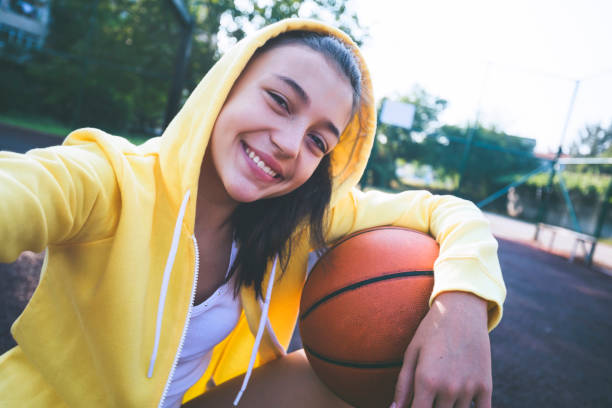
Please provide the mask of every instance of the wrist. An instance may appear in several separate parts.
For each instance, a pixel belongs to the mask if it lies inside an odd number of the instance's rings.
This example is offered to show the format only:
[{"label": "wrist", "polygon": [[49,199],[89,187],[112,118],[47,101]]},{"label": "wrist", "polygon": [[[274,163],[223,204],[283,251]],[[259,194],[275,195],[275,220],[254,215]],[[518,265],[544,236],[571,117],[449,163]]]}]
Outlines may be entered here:
[{"label": "wrist", "polygon": [[436,309],[442,314],[459,314],[466,316],[483,317],[485,324],[487,320],[487,301],[476,295],[468,292],[456,291],[452,291],[448,292],[444,292],[436,296],[432,304],[432,309]]}]

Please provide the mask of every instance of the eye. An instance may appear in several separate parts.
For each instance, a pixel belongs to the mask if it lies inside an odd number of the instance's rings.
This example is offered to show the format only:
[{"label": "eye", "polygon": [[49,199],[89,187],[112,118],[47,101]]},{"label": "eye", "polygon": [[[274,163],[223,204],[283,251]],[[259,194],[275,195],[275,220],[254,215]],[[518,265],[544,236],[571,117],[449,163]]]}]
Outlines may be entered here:
[{"label": "eye", "polygon": [[286,100],[280,95],[276,93],[271,91],[267,91],[268,95],[273,99],[276,104],[282,108],[285,112],[289,113],[289,106]]},{"label": "eye", "polygon": [[315,134],[310,134],[309,136],[318,149],[324,154],[327,152],[327,147],[325,142],[324,139],[319,136]]}]

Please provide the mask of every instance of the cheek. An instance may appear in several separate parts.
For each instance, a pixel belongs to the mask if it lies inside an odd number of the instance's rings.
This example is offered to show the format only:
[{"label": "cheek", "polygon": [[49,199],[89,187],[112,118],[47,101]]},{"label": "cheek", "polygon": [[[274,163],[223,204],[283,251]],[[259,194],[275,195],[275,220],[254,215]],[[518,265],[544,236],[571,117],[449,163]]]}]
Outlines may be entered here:
[{"label": "cheek", "polygon": [[302,163],[300,167],[299,172],[297,172],[295,176],[297,186],[296,188],[304,184],[312,175],[316,169],[320,162],[320,160],[309,160],[305,163]]}]

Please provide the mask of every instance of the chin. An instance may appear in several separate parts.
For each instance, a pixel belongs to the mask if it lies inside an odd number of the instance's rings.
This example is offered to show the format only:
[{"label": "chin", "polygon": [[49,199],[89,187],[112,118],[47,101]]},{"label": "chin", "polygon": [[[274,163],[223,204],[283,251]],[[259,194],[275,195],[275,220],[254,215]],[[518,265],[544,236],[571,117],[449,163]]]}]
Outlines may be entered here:
[{"label": "chin", "polygon": [[229,186],[226,189],[230,197],[235,201],[239,203],[247,203],[256,201],[262,199],[266,198],[268,196],[262,195],[261,191],[253,186],[247,186],[242,185],[240,186]]}]

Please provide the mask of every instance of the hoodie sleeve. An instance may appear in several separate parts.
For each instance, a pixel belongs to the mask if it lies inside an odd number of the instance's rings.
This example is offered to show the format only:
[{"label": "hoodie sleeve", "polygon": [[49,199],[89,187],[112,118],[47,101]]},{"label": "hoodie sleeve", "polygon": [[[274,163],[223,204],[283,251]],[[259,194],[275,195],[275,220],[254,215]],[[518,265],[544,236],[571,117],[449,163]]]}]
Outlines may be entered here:
[{"label": "hoodie sleeve", "polygon": [[502,315],[502,307],[506,292],[497,255],[497,242],[490,232],[489,223],[480,211],[472,202],[448,195],[433,195],[426,191],[408,191],[397,194],[392,194],[375,191],[363,192],[355,188],[332,208],[330,215],[330,228],[326,236],[330,243],[355,231],[377,226],[392,225],[415,229],[429,234],[434,237],[440,246],[439,256],[434,265],[434,285],[429,305],[439,293],[450,291],[463,291],[472,293],[488,301],[488,326],[490,331],[498,324]]},{"label": "hoodie sleeve", "polygon": [[25,154],[20,154],[9,152],[0,152],[0,239],[0,262],[12,262],[25,250],[40,252],[49,245],[70,242],[85,242],[104,238],[111,235],[116,224],[119,202],[119,195],[115,176],[112,168],[95,143],[90,143],[77,146],[59,146],[43,149],[34,149]]}]

